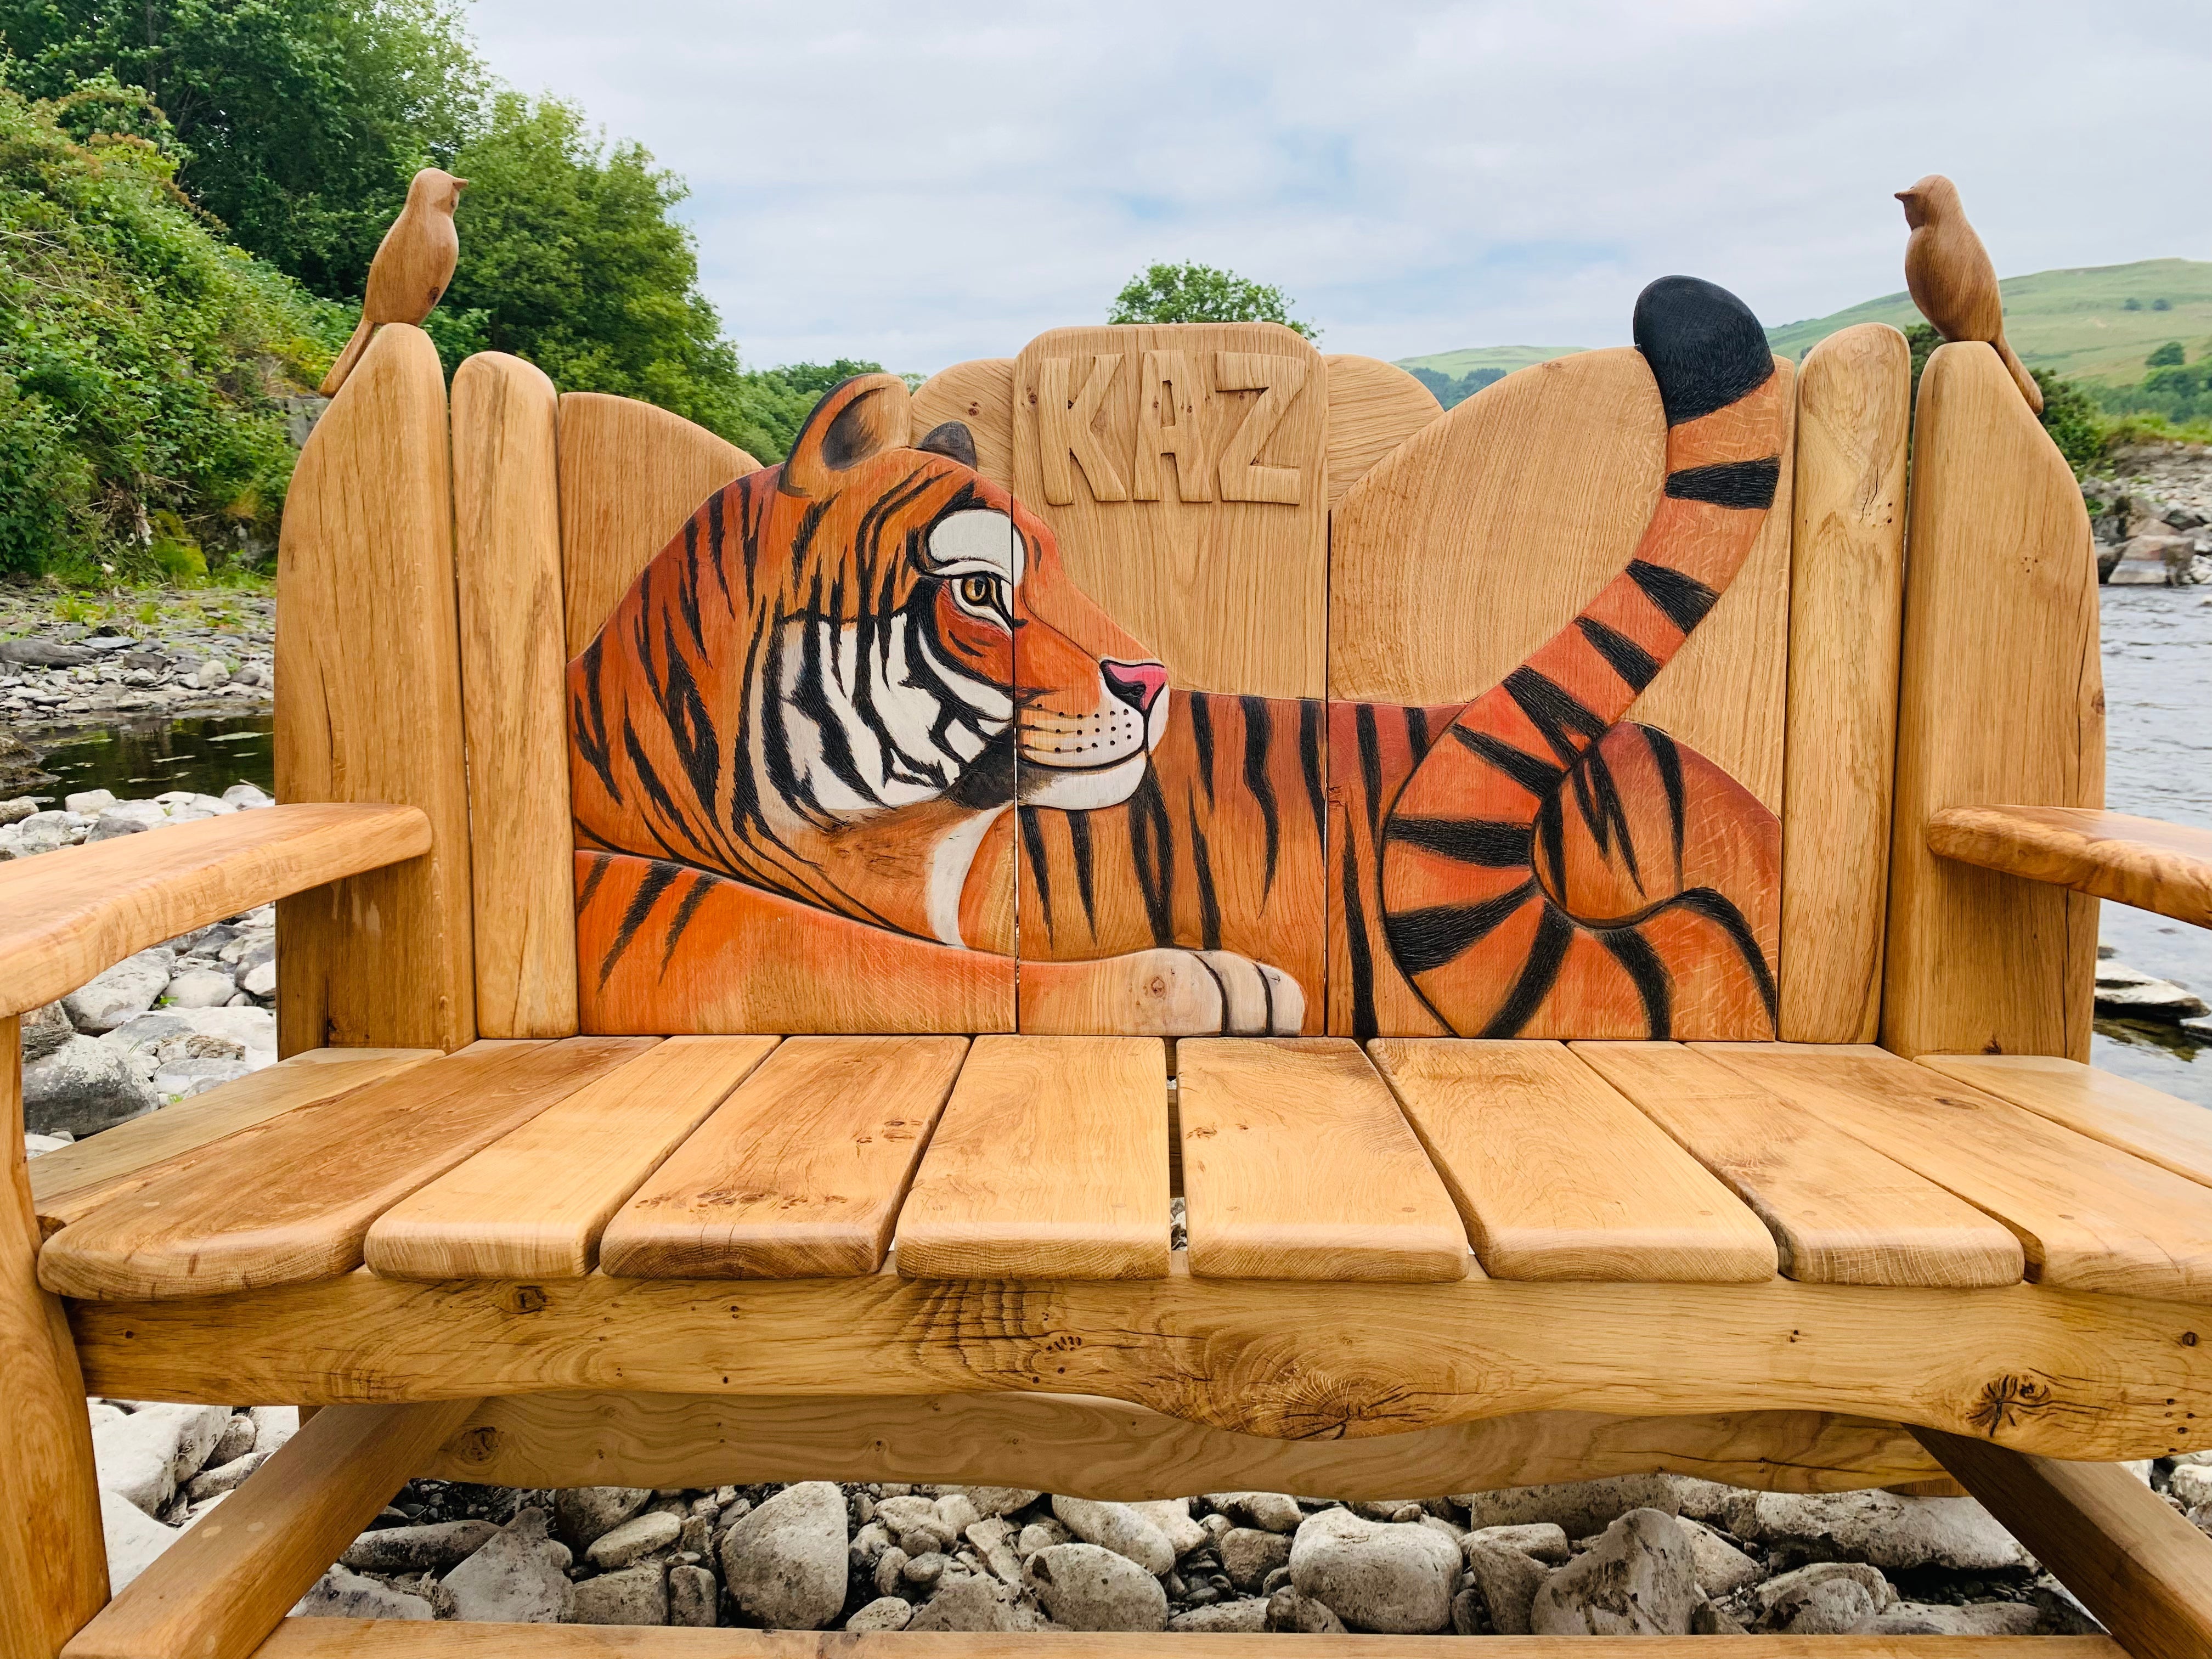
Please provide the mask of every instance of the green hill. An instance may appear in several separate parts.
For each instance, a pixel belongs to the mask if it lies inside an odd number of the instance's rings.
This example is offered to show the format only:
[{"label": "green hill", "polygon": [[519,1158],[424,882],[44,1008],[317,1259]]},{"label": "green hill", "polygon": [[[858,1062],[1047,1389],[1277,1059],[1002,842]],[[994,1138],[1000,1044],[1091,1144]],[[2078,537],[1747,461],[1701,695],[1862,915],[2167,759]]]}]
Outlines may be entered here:
[{"label": "green hill", "polygon": [[1396,361],[1396,366],[1410,370],[1423,369],[1455,378],[1488,368],[1509,372],[1583,349],[1577,347],[1516,346],[1463,349]]}]

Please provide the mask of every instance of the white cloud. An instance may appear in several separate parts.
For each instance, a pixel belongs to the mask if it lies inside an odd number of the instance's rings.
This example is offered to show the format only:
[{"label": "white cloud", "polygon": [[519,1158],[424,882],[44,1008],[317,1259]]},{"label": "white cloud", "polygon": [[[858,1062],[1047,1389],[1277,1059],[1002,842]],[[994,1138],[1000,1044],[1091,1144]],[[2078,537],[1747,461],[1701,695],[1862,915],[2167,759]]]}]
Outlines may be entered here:
[{"label": "white cloud", "polygon": [[2212,66],[2212,13],[2197,0],[2142,0],[2099,8],[2047,0],[1597,0],[1395,4],[1127,0],[1110,8],[851,0],[830,8],[681,0],[476,0],[471,20],[495,70],[526,90],[556,90],[690,179],[705,289],[752,363],[859,356],[911,370],[1013,351],[1046,326],[1099,319],[1120,283],[1152,258],[1202,258],[1285,287],[1334,349],[1396,356],[1479,343],[1622,342],[1635,292],[1651,276],[1686,270],[1734,288],[1770,323],[1817,314],[1900,288],[1904,223],[1890,193],[1931,170],[1952,174],[2003,273],[2172,255],[2212,258],[2212,219],[2195,177],[2169,191],[2156,181],[2187,155],[2193,94]]}]

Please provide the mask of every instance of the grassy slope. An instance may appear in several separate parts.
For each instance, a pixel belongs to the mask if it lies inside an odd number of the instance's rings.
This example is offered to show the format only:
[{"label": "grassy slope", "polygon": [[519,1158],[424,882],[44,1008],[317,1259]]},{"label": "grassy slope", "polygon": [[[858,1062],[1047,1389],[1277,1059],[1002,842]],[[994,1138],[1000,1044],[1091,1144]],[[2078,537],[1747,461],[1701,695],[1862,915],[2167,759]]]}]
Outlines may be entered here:
[{"label": "grassy slope", "polygon": [[1396,361],[1397,366],[1409,369],[1419,368],[1456,377],[1483,368],[1500,368],[1509,372],[1584,349],[1576,347],[1504,346],[1464,349]]}]

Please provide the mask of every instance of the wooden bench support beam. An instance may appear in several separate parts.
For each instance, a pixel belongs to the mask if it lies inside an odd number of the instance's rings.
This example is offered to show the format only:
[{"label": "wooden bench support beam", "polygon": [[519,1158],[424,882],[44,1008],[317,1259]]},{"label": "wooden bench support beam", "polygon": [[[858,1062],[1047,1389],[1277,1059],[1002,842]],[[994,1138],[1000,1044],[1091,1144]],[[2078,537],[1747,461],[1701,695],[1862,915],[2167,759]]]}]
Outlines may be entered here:
[{"label": "wooden bench support beam", "polygon": [[2134,1659],[2195,1659],[2212,1650],[2212,1538],[2208,1538],[2126,1468],[2115,1464],[2069,1462],[2014,1452],[1988,1441],[1917,1429],[1917,1437],[1984,1506],[2109,1629]]}]

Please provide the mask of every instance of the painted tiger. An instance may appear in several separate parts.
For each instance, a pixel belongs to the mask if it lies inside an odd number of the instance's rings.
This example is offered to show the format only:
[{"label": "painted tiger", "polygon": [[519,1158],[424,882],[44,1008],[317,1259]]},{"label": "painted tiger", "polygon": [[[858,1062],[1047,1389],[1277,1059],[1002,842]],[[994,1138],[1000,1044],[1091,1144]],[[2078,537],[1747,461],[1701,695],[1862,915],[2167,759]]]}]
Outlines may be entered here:
[{"label": "painted tiger", "polygon": [[1017,908],[1020,915],[1019,1022],[1024,1029],[1253,1032],[1429,1030],[1507,1035],[1771,1036],[1779,825],[1722,770],[1624,713],[1709,610],[1748,553],[1774,492],[1786,408],[1761,330],[1741,303],[1709,283],[1669,277],[1638,299],[1635,334],[1658,383],[1668,423],[1667,490],[1629,568],[1498,686],[1468,705],[1415,709],[1169,690],[1168,671],[1066,579],[1051,531],[1004,488],[978,473],[967,430],[950,422],[910,447],[906,389],[890,375],[848,380],[822,400],[781,466],[748,474],[709,499],[646,569],[568,673],[581,981],[589,1030],[819,1029],[828,981],[852,1030],[999,1029],[1012,1016]]}]

